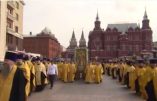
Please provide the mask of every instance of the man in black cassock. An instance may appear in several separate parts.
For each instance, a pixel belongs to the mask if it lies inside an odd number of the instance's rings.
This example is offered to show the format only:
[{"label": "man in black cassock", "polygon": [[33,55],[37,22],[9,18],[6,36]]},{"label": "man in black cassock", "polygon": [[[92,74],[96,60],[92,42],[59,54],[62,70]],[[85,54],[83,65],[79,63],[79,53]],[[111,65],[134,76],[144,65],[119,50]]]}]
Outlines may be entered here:
[{"label": "man in black cassock", "polygon": [[1,70],[0,73],[0,101],[25,101],[26,97],[25,99],[25,92],[26,80],[24,76],[23,71],[16,67],[15,62],[17,57],[17,53],[9,51],[7,51],[5,57],[5,59],[3,65],[0,70]]},{"label": "man in black cassock", "polygon": [[154,64],[157,64],[157,60],[155,59],[151,59],[150,62],[150,67],[153,69],[149,72],[151,72],[150,75],[151,73],[150,78],[150,79],[145,87],[145,89],[147,93],[148,97],[147,101],[157,101],[156,97],[155,96],[155,91],[153,81],[153,75],[154,75],[152,71],[154,71],[154,69],[156,65]]}]

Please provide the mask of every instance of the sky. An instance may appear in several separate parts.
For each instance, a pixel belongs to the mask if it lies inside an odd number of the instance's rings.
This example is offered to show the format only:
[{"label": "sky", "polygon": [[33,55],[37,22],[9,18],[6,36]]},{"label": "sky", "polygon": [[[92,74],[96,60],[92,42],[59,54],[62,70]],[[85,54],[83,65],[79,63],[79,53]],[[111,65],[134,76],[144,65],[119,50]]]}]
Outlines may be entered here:
[{"label": "sky", "polygon": [[157,0],[24,0],[26,5],[24,7],[24,18],[23,31],[24,35],[29,35],[30,31],[34,35],[35,35],[41,32],[45,27],[49,28],[61,44],[62,45],[66,48],[69,44],[69,42],[71,38],[73,29],[74,29],[77,42],[79,42],[81,36],[82,30],[84,31],[84,35],[86,40],[86,42],[88,42],[88,38],[89,32],[93,30],[94,26],[94,22],[96,18],[97,11],[98,11],[100,22],[101,20],[101,27],[102,29],[106,29],[107,24],[114,23],[139,23],[141,27],[141,25],[144,14],[145,9],[146,9],[148,17],[150,20],[150,27],[152,28],[153,32],[153,41],[157,41],[157,5]]}]

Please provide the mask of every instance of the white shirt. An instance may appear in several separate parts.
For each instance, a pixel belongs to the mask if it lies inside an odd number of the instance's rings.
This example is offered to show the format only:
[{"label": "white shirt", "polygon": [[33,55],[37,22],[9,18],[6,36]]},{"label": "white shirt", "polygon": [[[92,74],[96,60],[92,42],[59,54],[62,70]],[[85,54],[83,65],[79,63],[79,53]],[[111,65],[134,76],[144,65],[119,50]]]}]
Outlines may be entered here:
[{"label": "white shirt", "polygon": [[50,67],[48,69],[47,74],[50,75],[58,75],[58,71],[57,66],[56,64],[54,64],[50,65]]}]

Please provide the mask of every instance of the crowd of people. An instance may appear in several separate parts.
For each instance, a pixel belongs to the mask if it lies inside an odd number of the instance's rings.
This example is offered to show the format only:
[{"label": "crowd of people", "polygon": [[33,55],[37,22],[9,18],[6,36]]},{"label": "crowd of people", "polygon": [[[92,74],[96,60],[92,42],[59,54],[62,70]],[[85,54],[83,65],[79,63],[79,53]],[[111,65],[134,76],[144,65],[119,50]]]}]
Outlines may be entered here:
[{"label": "crowd of people", "polygon": [[[102,81],[102,79],[103,69],[101,64],[97,62],[94,62],[92,63],[87,64],[87,66],[83,68],[86,68],[82,71],[81,75],[82,73],[82,78],[85,82],[86,83],[101,83]],[[71,62],[59,62],[57,66],[58,66],[58,79],[59,79],[66,83],[69,82],[73,82],[78,78],[75,76],[81,76],[76,74],[80,73],[80,71],[77,71],[77,67],[75,63],[73,62],[69,63]]]},{"label": "crowd of people", "polygon": [[105,69],[105,74],[112,77],[114,79],[118,79],[118,80],[122,85],[126,85],[126,87],[127,87],[133,91],[134,91],[140,96],[144,99],[148,101],[157,101],[157,59],[152,59],[149,61],[147,61],[147,62],[141,59],[141,60],[134,61],[130,60],[120,61],[112,61],[103,63],[104,71]]},{"label": "crowd of people", "polygon": [[[7,51],[5,55],[4,61],[0,63],[0,101],[26,101],[28,100],[28,96],[31,95],[32,92],[36,91],[38,92],[43,90],[47,84],[51,84],[51,88],[53,87],[54,77],[54,76],[58,75],[58,71],[55,67],[56,65],[46,58],[36,57],[30,56],[25,53],[19,52]],[[52,68],[53,66],[54,68]]]},{"label": "crowd of people", "polygon": [[[50,84],[50,89],[52,89],[54,84],[54,81],[57,79],[62,81],[65,83],[70,83],[74,82],[77,78],[78,74],[80,74],[80,72],[77,67],[79,67],[74,62],[68,61],[53,61],[47,58],[45,58],[29,56],[25,53],[8,51],[7,50],[4,61],[0,64],[0,101],[27,101],[30,94],[35,91],[38,92],[44,90],[47,85]],[[122,60],[116,61],[112,60],[107,62],[108,61],[101,63],[95,61],[95,62],[88,63],[81,72],[82,78],[83,79],[85,83],[89,84],[94,83],[98,84],[102,82],[103,78],[103,74],[110,76],[114,79],[118,79],[118,80],[121,84],[125,85],[130,89],[134,91],[143,98],[147,100],[148,101],[157,101],[157,60],[153,59],[148,62],[146,62],[143,60],[132,61],[130,60],[120,61]]]},{"label": "crowd of people", "polygon": [[[41,91],[45,89],[46,85],[50,84],[50,89],[52,89],[54,84],[54,81],[57,79],[62,81],[65,83],[69,82],[71,83],[75,81],[76,79],[77,71],[77,67],[75,63],[70,61],[53,61],[47,58],[36,57],[30,56],[25,53],[19,52],[7,51],[5,57],[4,61],[0,63],[0,101],[26,101],[28,100],[28,96],[32,94],[31,93],[35,91],[37,92]],[[83,74],[83,78],[86,83],[99,83],[102,81],[102,77],[103,69],[101,65],[101,64],[94,62],[96,63],[90,63],[87,65],[82,73]]]}]

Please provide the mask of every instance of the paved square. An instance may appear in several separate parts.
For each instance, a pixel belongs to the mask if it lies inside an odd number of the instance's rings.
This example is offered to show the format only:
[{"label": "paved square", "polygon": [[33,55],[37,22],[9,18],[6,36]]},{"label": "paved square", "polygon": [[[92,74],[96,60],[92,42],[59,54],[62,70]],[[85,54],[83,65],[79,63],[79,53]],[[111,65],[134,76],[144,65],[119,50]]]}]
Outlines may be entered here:
[{"label": "paved square", "polygon": [[111,79],[113,78],[106,76],[104,76],[103,83],[99,84],[86,84],[82,81],[77,81],[73,83],[62,83],[61,81],[57,81],[53,89],[49,89],[49,87],[46,87],[44,91],[40,92],[36,92],[34,93],[30,96],[28,101],[145,101],[134,93],[136,92],[133,92],[128,89],[120,84],[119,83],[118,81],[114,80]]}]

